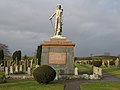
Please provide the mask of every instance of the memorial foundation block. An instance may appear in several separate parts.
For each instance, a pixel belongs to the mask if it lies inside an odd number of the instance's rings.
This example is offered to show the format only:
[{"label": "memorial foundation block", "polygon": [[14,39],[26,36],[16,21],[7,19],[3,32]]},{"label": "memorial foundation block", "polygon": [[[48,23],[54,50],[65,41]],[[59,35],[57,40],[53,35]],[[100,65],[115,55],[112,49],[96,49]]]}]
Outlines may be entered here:
[{"label": "memorial foundation block", "polygon": [[74,48],[75,44],[71,41],[67,39],[65,37],[63,38],[52,38],[49,40],[45,41],[40,45],[42,45],[41,58],[41,65],[49,65],[53,67],[54,69],[58,69],[60,70],[60,74],[73,74],[74,72]]}]

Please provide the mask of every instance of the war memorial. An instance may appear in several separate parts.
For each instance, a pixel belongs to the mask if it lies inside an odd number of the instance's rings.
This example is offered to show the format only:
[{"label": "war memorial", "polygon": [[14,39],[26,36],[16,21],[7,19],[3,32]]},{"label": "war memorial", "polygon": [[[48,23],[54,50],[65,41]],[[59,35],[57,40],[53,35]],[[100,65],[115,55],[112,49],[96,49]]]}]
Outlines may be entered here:
[{"label": "war memorial", "polygon": [[[39,64],[38,58],[34,58],[30,59],[26,58],[18,60],[18,58],[15,58],[15,60],[3,60],[2,63],[0,61],[0,90],[34,90],[32,89],[39,90],[119,90],[120,86],[120,57],[116,56],[101,56],[81,57],[75,57],[74,55],[74,51],[75,45],[74,41],[70,40],[65,36],[61,33],[64,32],[63,27],[63,10],[61,5],[57,5],[57,6],[54,12],[49,18],[50,21],[54,30],[53,36],[46,40],[42,41],[39,45],[40,49],[38,52],[40,52],[40,62]],[[48,84],[43,84],[34,82],[35,80],[37,81],[34,76],[33,73],[37,68],[44,66],[44,65],[51,66],[55,72],[55,76],[52,83]],[[48,78],[54,74],[49,75],[45,74],[48,76],[43,75],[43,77],[48,77]],[[37,73],[42,74],[42,70]],[[5,74],[1,76],[1,72]],[[7,84],[6,80],[9,80]],[[4,81],[1,85],[1,81]],[[43,80],[44,78],[39,77]],[[54,21],[55,19],[54,24],[53,23],[53,19]],[[100,88],[102,87],[103,89]],[[86,88],[88,89],[83,89]]]},{"label": "war memorial", "polygon": [[75,43],[74,43],[70,40],[65,37],[62,36],[62,31],[63,31],[65,30],[62,30],[63,20],[62,21],[63,17],[63,10],[61,6],[62,5],[57,5],[57,7],[54,13],[50,18],[49,16],[49,19],[52,23],[52,18],[55,16],[54,34],[52,38],[51,36],[49,40],[46,40],[41,43],[42,47],[41,56],[41,65],[49,65],[53,67],[54,69],[59,70],[60,74],[73,74],[74,72],[74,51]]}]

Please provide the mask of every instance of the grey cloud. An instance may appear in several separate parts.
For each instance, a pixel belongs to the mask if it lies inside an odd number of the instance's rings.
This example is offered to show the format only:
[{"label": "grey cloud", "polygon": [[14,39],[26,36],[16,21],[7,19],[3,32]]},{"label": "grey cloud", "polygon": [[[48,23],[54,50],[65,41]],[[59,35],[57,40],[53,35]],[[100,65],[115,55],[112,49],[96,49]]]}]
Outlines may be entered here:
[{"label": "grey cloud", "polygon": [[18,48],[22,49],[24,53],[32,52],[30,53],[32,54],[35,50],[35,49],[40,42],[49,38],[53,35],[53,31],[50,23],[48,19],[49,16],[54,12],[56,5],[56,4],[61,3],[63,7],[64,11],[64,19],[63,32],[63,36],[65,36],[72,40],[76,43],[75,54],[76,55],[89,55],[90,53],[97,54],[102,54],[107,51],[112,53],[116,55],[120,53],[119,47],[120,41],[119,37],[120,33],[120,17],[119,19],[120,13],[120,1],[118,0],[66,0],[62,1],[52,0],[0,0],[0,13],[1,11],[0,18],[0,39],[3,43],[7,43],[10,47],[11,51],[13,51]]}]

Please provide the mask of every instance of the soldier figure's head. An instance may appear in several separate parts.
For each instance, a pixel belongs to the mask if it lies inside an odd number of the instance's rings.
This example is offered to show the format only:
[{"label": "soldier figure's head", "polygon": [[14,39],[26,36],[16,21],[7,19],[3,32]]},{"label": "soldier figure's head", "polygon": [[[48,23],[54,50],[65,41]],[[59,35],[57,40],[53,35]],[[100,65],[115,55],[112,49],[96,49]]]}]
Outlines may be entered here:
[{"label": "soldier figure's head", "polygon": [[61,9],[61,5],[57,5],[57,9]]}]

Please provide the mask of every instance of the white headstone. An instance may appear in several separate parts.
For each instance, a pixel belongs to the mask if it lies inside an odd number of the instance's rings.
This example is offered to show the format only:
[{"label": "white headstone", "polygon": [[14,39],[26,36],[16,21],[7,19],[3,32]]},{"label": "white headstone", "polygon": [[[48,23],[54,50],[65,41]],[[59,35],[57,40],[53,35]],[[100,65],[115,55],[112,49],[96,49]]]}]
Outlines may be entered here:
[{"label": "white headstone", "polygon": [[13,66],[10,66],[10,74],[13,74]]},{"label": "white headstone", "polygon": [[78,68],[76,67],[75,66],[74,75],[78,75]]},{"label": "white headstone", "polygon": [[58,80],[58,75],[56,74],[55,80]]},{"label": "white headstone", "polygon": [[[102,77],[102,68],[96,67],[94,65],[93,70],[93,76],[97,77],[95,76],[99,77],[98,76]],[[92,79],[92,76],[91,77]]]},{"label": "white headstone", "polygon": [[27,70],[28,75],[31,75],[31,69],[32,68],[28,67],[28,72]]},{"label": "white headstone", "polygon": [[33,64],[33,58],[30,63],[30,67],[32,68]]},{"label": "white headstone", "polygon": [[15,72],[18,72],[18,66],[16,64],[15,68]]},{"label": "white headstone", "polygon": [[102,66],[105,66],[105,62],[106,61],[102,60]]},{"label": "white headstone", "polygon": [[20,71],[22,71],[22,65],[20,65]]},{"label": "white headstone", "polygon": [[5,67],[5,75],[6,75],[10,74],[8,72],[8,67]]},{"label": "white headstone", "polygon": [[93,74],[98,74],[98,67],[95,67],[94,65],[93,70]]},{"label": "white headstone", "polygon": [[108,64],[108,67],[110,67],[110,62],[111,61],[107,60]]},{"label": "white headstone", "polygon": [[119,59],[118,57],[115,61],[115,66],[118,67],[119,65]]}]

